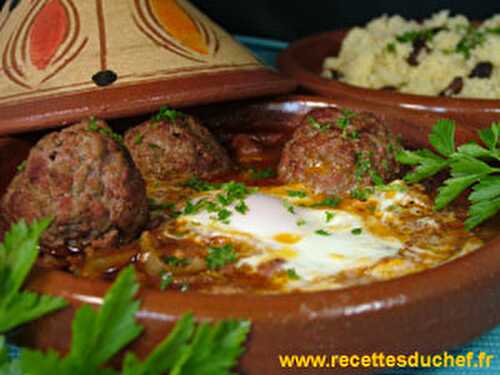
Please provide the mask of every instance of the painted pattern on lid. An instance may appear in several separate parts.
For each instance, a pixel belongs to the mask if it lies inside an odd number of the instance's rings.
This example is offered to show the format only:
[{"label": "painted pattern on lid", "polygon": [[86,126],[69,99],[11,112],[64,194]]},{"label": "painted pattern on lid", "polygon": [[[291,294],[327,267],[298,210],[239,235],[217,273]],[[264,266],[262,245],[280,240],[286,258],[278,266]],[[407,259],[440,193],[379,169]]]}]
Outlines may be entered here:
[{"label": "painted pattern on lid", "polygon": [[0,13],[0,105],[30,101],[46,96],[87,91],[106,86],[129,86],[138,83],[179,77],[201,73],[258,68],[262,67],[253,55],[189,3],[183,0],[17,0],[11,0],[6,2]]}]

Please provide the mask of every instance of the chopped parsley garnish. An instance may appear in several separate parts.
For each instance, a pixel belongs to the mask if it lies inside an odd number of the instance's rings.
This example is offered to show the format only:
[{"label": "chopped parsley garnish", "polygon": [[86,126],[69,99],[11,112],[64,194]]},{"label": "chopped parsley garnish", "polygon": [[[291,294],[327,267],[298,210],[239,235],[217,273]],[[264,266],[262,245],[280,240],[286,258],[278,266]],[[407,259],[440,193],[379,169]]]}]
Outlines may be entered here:
[{"label": "chopped parsley garnish", "polygon": [[317,235],[326,236],[330,236],[331,234],[331,233],[325,230],[321,229],[320,230],[316,230],[315,232]]},{"label": "chopped parsley garnish", "polygon": [[164,290],[172,285],[173,281],[173,277],[171,273],[169,272],[162,272],[161,274],[160,289],[163,290]]},{"label": "chopped parsley garnish", "polygon": [[287,191],[287,193],[289,197],[298,198],[304,198],[308,195],[304,192],[302,191],[293,191],[289,190],[291,191]]},{"label": "chopped parsley garnish", "polygon": [[88,130],[93,131],[97,131],[98,129],[97,121],[95,117],[93,116],[92,115],[89,119]]},{"label": "chopped parsley garnish", "polygon": [[184,182],[183,186],[188,187],[199,192],[203,192],[215,190],[220,189],[221,185],[222,184],[215,184],[204,181],[197,177],[193,177]]},{"label": "chopped parsley garnish", "polygon": [[134,140],[134,144],[137,145],[141,144],[143,140],[144,136],[144,135],[139,133],[135,136]]},{"label": "chopped parsley garnish", "polygon": [[242,214],[246,214],[247,213],[249,209],[247,205],[244,201],[240,201],[235,207],[235,210],[240,213]]},{"label": "chopped parsley garnish", "polygon": [[323,207],[325,206],[333,208],[337,207],[340,202],[341,202],[341,198],[332,195],[332,196],[327,197],[321,201],[310,206],[313,207]]},{"label": "chopped parsley garnish", "polygon": [[441,31],[447,30],[446,28],[440,27],[432,27],[434,28],[429,28],[417,31],[413,30],[405,32],[396,36],[396,40],[401,43],[412,43],[417,40],[429,41],[432,40],[435,35]]},{"label": "chopped parsley garnish", "polygon": [[465,59],[470,59],[471,50],[483,44],[486,38],[485,32],[479,30],[471,25],[467,28],[467,32],[457,44],[454,51],[463,55]]},{"label": "chopped parsley garnish", "polygon": [[369,175],[374,185],[379,186],[384,184],[384,180],[380,175],[374,168],[371,159],[373,155],[372,152],[367,153],[365,152],[357,152],[356,155],[355,171],[354,174],[355,178],[358,183],[361,182],[362,178]]},{"label": "chopped parsley garnish", "polygon": [[335,215],[333,212],[326,211],[325,213],[326,219],[325,219],[327,224],[328,223],[332,220],[333,220],[333,219]]},{"label": "chopped parsley garnish", "polygon": [[[485,42],[487,34],[497,34],[500,32],[500,28],[490,28],[480,29],[473,25],[461,25],[456,31],[460,32],[465,29],[465,34],[458,42],[453,50],[449,51],[443,51],[448,53],[453,52],[458,53],[463,55],[465,59],[470,59],[471,51]],[[409,31],[396,36],[396,40],[401,43],[413,43],[418,40],[425,42],[431,41],[438,32],[448,30],[446,27],[435,27],[416,31]],[[395,43],[389,43],[386,47],[387,51],[393,48],[388,46]]]},{"label": "chopped parsley garnish", "polygon": [[161,108],[160,108],[159,112],[152,117],[152,120],[156,122],[167,121],[174,121],[179,117],[181,117],[185,115],[183,113],[167,107],[163,107]]},{"label": "chopped parsley garnish", "polygon": [[97,125],[97,121],[96,119],[92,117],[89,121],[89,123],[86,130],[88,131],[95,132],[99,133],[111,139],[117,143],[121,145],[123,145],[123,136],[112,131],[110,128],[106,127],[100,127]]},{"label": "chopped parsley garnish", "polygon": [[166,256],[163,258],[163,262],[168,265],[176,267],[184,267],[190,264],[190,260],[187,258],[180,258],[176,256]]},{"label": "chopped parsley garnish", "polygon": [[25,160],[19,164],[16,168],[18,172],[24,171],[26,169],[27,161]]},{"label": "chopped parsley garnish", "polygon": [[186,215],[192,215],[196,214],[206,207],[207,202],[207,198],[203,198],[193,203],[191,200],[187,201],[185,208],[184,206],[183,214]]},{"label": "chopped parsley garnish", "polygon": [[366,201],[373,192],[373,189],[369,187],[365,187],[367,188],[356,188],[352,190],[351,190],[350,194],[353,199],[356,199],[362,201]]},{"label": "chopped parsley garnish", "polygon": [[355,155],[356,160],[355,163],[355,169],[354,174],[355,178],[358,183],[361,182],[362,178],[367,175],[372,168],[371,157],[372,156],[368,153],[362,152],[357,152]]},{"label": "chopped parsley garnish", "polygon": [[391,191],[402,192],[406,192],[408,189],[406,185],[402,183],[396,182],[392,182],[392,183],[385,185],[381,185],[376,187],[376,190],[381,191],[387,192]]},{"label": "chopped parsley garnish", "polygon": [[468,217],[465,223],[465,228],[470,230],[486,220],[492,217],[500,211],[500,169],[498,165],[500,158],[500,123],[492,123],[490,127],[479,131],[478,133],[483,145],[473,141],[458,147],[455,144],[455,123],[450,120],[440,120],[434,126],[429,136],[429,141],[436,152],[426,149],[413,151],[401,150],[397,155],[397,160],[403,164],[415,166],[415,169],[404,177],[405,181],[409,183],[417,182],[435,175],[446,169],[450,169],[450,177],[446,179],[440,188],[434,202],[436,210],[441,210],[454,200],[468,188],[473,188],[468,198],[471,203],[468,212]]},{"label": "chopped parsley garnish", "polygon": [[351,233],[354,235],[360,235],[362,232],[362,228],[355,228],[351,230]]},{"label": "chopped parsley garnish", "polygon": [[351,120],[357,116],[357,113],[349,109],[345,108],[341,110],[341,116],[337,119],[336,123],[339,128],[342,129],[342,136],[345,138],[349,137],[353,139],[355,139],[359,138],[359,134],[356,130],[348,134],[348,128],[350,124],[351,126]]},{"label": "chopped parsley garnish", "polygon": [[297,213],[295,211],[295,206],[294,206],[290,203],[286,201],[283,201],[283,205],[287,210],[289,213],[293,214]]},{"label": "chopped parsley garnish", "polygon": [[352,139],[359,139],[359,132],[355,130],[354,130],[352,131],[347,135]]},{"label": "chopped parsley garnish", "polygon": [[370,176],[372,181],[375,186],[380,186],[384,185],[384,181],[380,174],[376,171],[372,169],[371,171],[370,169]]},{"label": "chopped parsley garnish", "polygon": [[215,184],[206,182],[197,178],[191,178],[182,185],[200,192],[204,192],[216,190],[222,190],[216,194],[203,198],[195,204],[191,201],[187,201],[183,214],[195,214],[203,210],[217,214],[211,217],[227,224],[232,213],[229,207],[234,204],[234,210],[242,214],[246,214],[249,209],[244,200],[256,189],[249,188],[243,183],[232,181],[225,183],[219,183]]},{"label": "chopped parsley garnish", "polygon": [[227,223],[229,223],[229,218],[232,214],[232,212],[225,208],[221,208],[217,213],[217,219],[222,222]]},{"label": "chopped parsley garnish", "polygon": [[148,147],[154,150],[157,149],[161,149],[161,147],[154,143],[148,143],[148,145],[147,143]]},{"label": "chopped parsley garnish", "polygon": [[294,268],[290,268],[286,270],[288,278],[291,280],[300,280],[301,278],[298,274]]},{"label": "chopped parsley garnish", "polygon": [[306,224],[307,223],[306,220],[302,219],[298,219],[300,220],[297,220],[296,225],[298,226],[302,226]]},{"label": "chopped parsley garnish", "polygon": [[151,198],[148,198],[148,203],[149,209],[153,211],[162,210],[173,210],[175,207],[175,203],[169,202],[158,202],[155,200]]},{"label": "chopped parsley garnish", "polygon": [[229,264],[236,262],[237,258],[237,255],[232,244],[226,244],[220,247],[209,247],[208,254],[205,259],[206,260],[207,268],[210,270],[217,270]]},{"label": "chopped parsley garnish", "polygon": [[256,180],[272,178],[276,177],[276,171],[270,168],[258,169],[252,168],[248,171],[250,171],[250,178],[254,180]]},{"label": "chopped parsley garnish", "polygon": [[312,116],[308,116],[307,119],[308,124],[313,128],[321,132],[323,132],[331,128],[331,124],[325,123],[323,123],[323,124],[317,121],[317,119]]},{"label": "chopped parsley garnish", "polygon": [[386,50],[390,53],[396,53],[396,44],[393,42],[391,42],[386,45]]}]

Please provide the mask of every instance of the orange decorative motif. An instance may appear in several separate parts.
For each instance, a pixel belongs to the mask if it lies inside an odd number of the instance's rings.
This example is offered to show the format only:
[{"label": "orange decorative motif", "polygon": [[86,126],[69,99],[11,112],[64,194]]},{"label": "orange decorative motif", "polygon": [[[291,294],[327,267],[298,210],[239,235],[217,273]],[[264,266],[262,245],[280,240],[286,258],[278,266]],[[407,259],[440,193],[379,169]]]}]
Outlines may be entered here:
[{"label": "orange decorative motif", "polygon": [[174,38],[178,40],[181,44],[197,52],[205,55],[208,54],[208,47],[203,36],[192,19],[186,11],[180,6],[176,0],[150,0],[150,4],[155,17],[164,29],[166,31]]},{"label": "orange decorative motif", "polygon": [[177,0],[133,0],[134,4],[134,11],[133,18],[136,25],[141,32],[157,45],[189,60],[202,63],[207,62],[207,59],[216,55],[219,49],[219,40],[217,35],[213,28],[209,25],[200,17],[186,7],[184,3]]},{"label": "orange decorative motif", "polygon": [[35,18],[29,33],[29,49],[32,64],[39,70],[43,70],[47,67],[61,45],[64,41],[68,34],[69,19],[63,6],[59,0],[51,0],[45,4]]}]

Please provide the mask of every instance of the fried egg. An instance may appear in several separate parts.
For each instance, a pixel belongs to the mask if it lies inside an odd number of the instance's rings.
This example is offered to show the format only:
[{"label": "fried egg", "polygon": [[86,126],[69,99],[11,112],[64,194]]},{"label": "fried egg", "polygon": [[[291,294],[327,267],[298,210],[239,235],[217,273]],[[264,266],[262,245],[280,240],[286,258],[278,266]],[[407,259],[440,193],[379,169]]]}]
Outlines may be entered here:
[{"label": "fried egg", "polygon": [[[481,245],[480,240],[456,225],[458,220],[453,213],[437,213],[432,210],[432,202],[421,189],[407,186],[398,181],[395,189],[376,191],[365,201],[346,199],[336,206],[323,195],[317,195],[298,185],[257,188],[253,190],[242,199],[227,205],[228,217],[222,220],[212,210],[202,209],[178,217],[175,222],[175,231],[168,225],[165,235],[178,236],[181,231],[185,237],[204,244],[216,236],[247,250],[239,252],[235,266],[259,272],[263,265],[278,261],[281,286],[283,291],[328,289],[390,278],[430,267],[464,253],[475,249]],[[218,190],[199,193],[193,201],[194,205],[202,201],[216,201]],[[282,275],[290,270],[293,276],[284,281]],[[243,200],[245,209],[237,209]]]}]

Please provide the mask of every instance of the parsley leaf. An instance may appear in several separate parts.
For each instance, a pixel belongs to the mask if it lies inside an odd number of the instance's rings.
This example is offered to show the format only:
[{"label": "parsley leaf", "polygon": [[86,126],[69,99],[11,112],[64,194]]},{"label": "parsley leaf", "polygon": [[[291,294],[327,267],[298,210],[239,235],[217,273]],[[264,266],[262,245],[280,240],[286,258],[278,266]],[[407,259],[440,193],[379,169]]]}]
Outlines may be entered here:
[{"label": "parsley leaf", "polygon": [[141,144],[143,140],[144,136],[144,134],[139,133],[135,136],[134,140],[134,144],[137,145]]},{"label": "parsley leaf", "polygon": [[455,123],[451,120],[439,120],[433,127],[429,136],[429,140],[433,147],[441,154],[449,157],[455,150]]},{"label": "parsley leaf", "polygon": [[483,143],[491,150],[495,150],[498,144],[498,142],[500,134],[500,123],[492,123],[490,128],[487,128],[479,131],[479,135]]},{"label": "parsley leaf", "polygon": [[[29,349],[22,349],[19,358],[9,362],[5,338],[0,335],[0,373],[7,375],[44,375],[48,374],[67,375],[117,375],[117,371],[102,366],[139,335],[143,328],[134,321],[139,308],[139,301],[133,299],[139,287],[133,267],[129,266],[119,274],[118,278],[106,294],[101,307],[95,310],[87,304],[78,309],[73,320],[71,348],[68,355],[63,358],[55,351],[50,350],[46,353]],[[156,347],[144,362],[140,362],[133,353],[127,353],[122,369],[122,375],[154,375],[167,372],[178,375],[199,374],[214,374],[229,375],[237,360],[244,350],[243,344],[250,329],[249,321],[225,320],[215,324],[203,323],[197,325],[190,314],[186,314],[178,321],[170,335]],[[65,302],[61,299],[19,291],[36,258],[39,238],[44,229],[50,224],[50,220],[40,220],[28,225],[22,221],[12,226],[0,248],[0,304],[2,308],[15,306],[19,308],[19,303],[14,301],[24,301],[26,295],[34,296],[33,303],[26,305],[32,310],[29,315],[21,309],[14,311],[0,311],[0,320],[10,320],[6,327],[11,327],[63,306]]]},{"label": "parsley leaf", "polygon": [[144,362],[140,362],[134,354],[129,352],[125,357],[122,375],[140,375],[159,374],[167,371],[171,371],[175,364],[176,360],[189,350],[188,341],[192,335],[195,327],[191,314],[186,314],[183,318],[179,320],[169,336],[159,345],[155,349]]},{"label": "parsley leaf", "polygon": [[286,270],[288,278],[291,280],[300,280],[301,278],[298,274],[294,268],[291,268]]},{"label": "parsley leaf", "polygon": [[102,135],[111,139],[117,143],[121,145],[123,145],[123,136],[119,134],[114,132],[109,128],[105,126],[100,126],[97,124],[97,120],[93,117],[89,120],[89,123],[86,130],[92,132],[100,133]]},{"label": "parsley leaf", "polygon": [[27,161],[25,160],[22,162],[16,167],[17,171],[21,172],[25,170],[26,169]]},{"label": "parsley leaf", "polygon": [[297,190],[298,191],[292,190],[288,190],[290,191],[287,191],[288,196],[294,198],[304,198],[308,195],[305,192]]},{"label": "parsley leaf", "polygon": [[500,168],[495,164],[488,164],[490,160],[498,161],[500,154],[498,143],[500,132],[500,125],[496,123],[491,124],[490,128],[479,131],[479,135],[486,148],[474,142],[470,142],[455,149],[455,123],[441,120],[434,126],[429,137],[430,142],[438,152],[447,159],[438,156],[429,150],[407,151],[400,151],[397,156],[398,161],[404,164],[417,166],[403,178],[408,182],[416,182],[429,177],[446,168],[450,169],[450,177],[444,181],[443,185],[438,188],[438,193],[435,199],[435,209],[439,210],[444,208],[468,188],[472,187],[473,191],[469,196],[470,205],[467,219],[464,224],[466,229],[470,230],[484,221],[493,216],[500,210],[500,175]]},{"label": "parsley leaf", "polygon": [[176,364],[172,369],[171,374],[188,375],[229,375],[233,373],[228,371],[236,364],[236,360],[243,352],[242,344],[245,340],[250,328],[250,323],[246,321],[227,320],[218,322],[212,326],[205,322],[198,325],[191,340],[190,344],[181,356],[177,358]]},{"label": "parsley leaf", "polygon": [[249,170],[250,174],[250,178],[254,180],[256,180],[272,178],[276,177],[276,171],[270,168],[258,169],[252,168]]},{"label": "parsley leaf", "polygon": [[469,199],[472,203],[469,209],[469,216],[465,223],[466,229],[471,229],[482,222],[496,214],[500,209],[500,176],[497,175],[493,176],[489,176],[483,177],[479,183],[473,187],[473,192],[470,194]]},{"label": "parsley leaf", "polygon": [[85,305],[76,312],[72,327],[72,336],[71,349],[64,361],[78,367],[86,368],[88,373],[92,373],[91,369],[96,369],[107,361],[115,354],[139,335],[143,328],[135,323],[135,316],[139,308],[139,302],[133,299],[139,287],[135,275],[133,267],[129,266],[122,271],[104,298],[102,306],[96,313],[90,305]]},{"label": "parsley leaf", "polygon": [[471,157],[478,158],[490,157],[491,155],[491,151],[476,143],[472,142],[465,144],[458,147],[457,149],[459,153],[471,156]]},{"label": "parsley leaf", "polygon": [[341,202],[341,198],[333,195],[328,197],[327,197],[322,200],[321,201],[310,206],[315,208],[318,207],[324,207],[324,206],[333,208],[337,207],[340,202]]},{"label": "parsley leaf", "polygon": [[179,117],[185,116],[184,115],[183,113],[167,107],[162,107],[157,114],[155,114],[152,118],[153,122],[170,121],[174,121]]},{"label": "parsley leaf", "polygon": [[470,186],[477,181],[480,175],[472,175],[470,176],[461,176],[448,179],[444,182],[444,185],[438,188],[438,194],[435,200],[435,209],[440,210],[447,206],[451,202],[459,196],[461,192]]},{"label": "parsley leaf", "polygon": [[10,229],[5,235],[4,241],[0,246],[0,332],[5,332],[27,322],[59,309],[66,305],[63,299],[20,290],[26,279],[38,256],[38,245],[41,234],[50,224],[51,220],[45,219],[38,221],[33,221],[29,226],[23,221],[12,225]]},{"label": "parsley leaf", "polygon": [[432,151],[424,149],[415,151],[401,150],[397,153],[396,157],[397,161],[403,164],[414,165],[418,166],[404,177],[404,180],[409,183],[418,182],[426,178],[433,176],[448,166],[449,162],[435,154]]},{"label": "parsley leaf", "polygon": [[233,246],[229,244],[226,244],[220,247],[209,247],[208,254],[205,259],[209,270],[216,270],[221,268],[231,263],[233,263],[237,260],[237,256]]},{"label": "parsley leaf", "polygon": [[215,190],[219,189],[221,186],[221,184],[213,184],[205,181],[195,176],[191,178],[184,182],[183,186],[188,187],[199,192],[203,192]]},{"label": "parsley leaf", "polygon": [[190,264],[190,259],[188,258],[181,258],[176,256],[170,255],[163,258],[163,262],[168,265],[175,267],[184,267]]},{"label": "parsley leaf", "polygon": [[321,132],[323,132],[331,128],[331,124],[325,123],[321,123],[317,121],[317,119],[312,116],[307,116],[307,121],[310,126],[315,129]]},{"label": "parsley leaf", "polygon": [[486,36],[484,32],[480,31],[473,26],[469,26],[466,33],[462,38],[457,44],[455,48],[455,52],[460,53],[464,56],[465,60],[466,59],[470,58],[471,50],[483,44],[485,40]]}]

